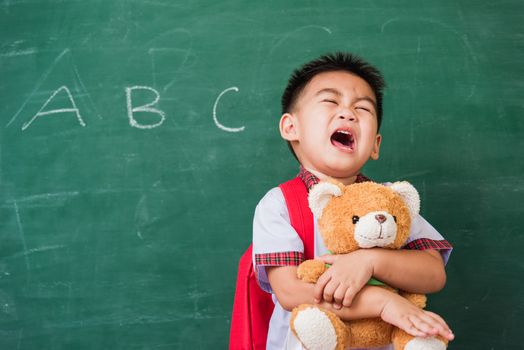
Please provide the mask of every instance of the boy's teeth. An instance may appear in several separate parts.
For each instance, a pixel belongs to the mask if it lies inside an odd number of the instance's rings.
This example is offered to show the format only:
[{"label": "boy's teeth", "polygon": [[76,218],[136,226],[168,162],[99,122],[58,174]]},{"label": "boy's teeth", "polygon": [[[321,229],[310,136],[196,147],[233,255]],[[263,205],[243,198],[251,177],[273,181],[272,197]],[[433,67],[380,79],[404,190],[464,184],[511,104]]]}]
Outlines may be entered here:
[{"label": "boy's teeth", "polygon": [[331,140],[334,144],[338,144],[347,147],[353,147],[353,136],[350,131],[344,130],[338,130],[332,135]]}]

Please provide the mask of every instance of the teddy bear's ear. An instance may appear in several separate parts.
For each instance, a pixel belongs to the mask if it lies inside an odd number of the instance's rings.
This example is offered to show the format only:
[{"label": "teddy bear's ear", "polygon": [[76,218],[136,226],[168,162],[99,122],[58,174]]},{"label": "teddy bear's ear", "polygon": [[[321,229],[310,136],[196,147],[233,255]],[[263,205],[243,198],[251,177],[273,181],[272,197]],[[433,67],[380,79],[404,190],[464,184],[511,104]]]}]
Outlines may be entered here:
[{"label": "teddy bear's ear", "polygon": [[342,189],[334,183],[322,181],[317,184],[310,190],[308,198],[309,202],[309,206],[313,213],[317,218],[320,218],[324,209],[332,197],[337,196],[337,197],[342,195]]},{"label": "teddy bear's ear", "polygon": [[399,194],[406,204],[410,212],[412,218],[419,214],[420,208],[420,198],[417,190],[410,183],[406,181],[396,182],[389,187],[394,191]]}]

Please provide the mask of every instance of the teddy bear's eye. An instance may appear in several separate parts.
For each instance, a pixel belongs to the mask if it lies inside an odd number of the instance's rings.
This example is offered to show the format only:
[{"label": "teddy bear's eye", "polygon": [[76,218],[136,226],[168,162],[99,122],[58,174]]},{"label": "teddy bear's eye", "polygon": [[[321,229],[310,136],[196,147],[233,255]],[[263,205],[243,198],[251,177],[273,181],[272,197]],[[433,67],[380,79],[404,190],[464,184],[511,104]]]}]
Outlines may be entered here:
[{"label": "teddy bear's eye", "polygon": [[354,225],[355,224],[359,221],[359,216],[356,216],[356,215],[352,217],[352,221]]},{"label": "teddy bear's eye", "polygon": [[393,216],[394,222],[397,223],[397,217],[395,216]]}]

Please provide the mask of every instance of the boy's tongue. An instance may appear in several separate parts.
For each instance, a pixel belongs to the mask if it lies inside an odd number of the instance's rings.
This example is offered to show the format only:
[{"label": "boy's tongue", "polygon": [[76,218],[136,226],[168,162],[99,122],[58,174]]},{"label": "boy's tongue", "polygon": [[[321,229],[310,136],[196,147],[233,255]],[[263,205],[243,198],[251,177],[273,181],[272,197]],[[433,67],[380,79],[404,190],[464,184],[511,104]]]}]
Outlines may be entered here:
[{"label": "boy's tongue", "polygon": [[350,149],[352,150],[354,145],[354,141],[353,137],[349,132],[345,131],[336,131],[331,137],[331,142],[334,146],[345,149]]}]

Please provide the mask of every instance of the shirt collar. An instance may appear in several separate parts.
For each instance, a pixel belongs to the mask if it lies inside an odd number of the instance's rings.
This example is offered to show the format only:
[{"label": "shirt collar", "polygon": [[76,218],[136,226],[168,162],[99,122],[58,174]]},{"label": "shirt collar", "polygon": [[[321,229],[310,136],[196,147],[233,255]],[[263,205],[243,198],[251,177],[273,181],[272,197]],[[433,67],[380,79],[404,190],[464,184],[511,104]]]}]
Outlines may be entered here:
[{"label": "shirt collar", "polygon": [[[301,165],[300,168],[299,172],[297,176],[303,181],[309,191],[313,186],[317,184],[320,180],[317,176],[310,172]],[[356,178],[356,183],[366,182],[371,180],[365,176],[363,174],[359,173]]]}]

